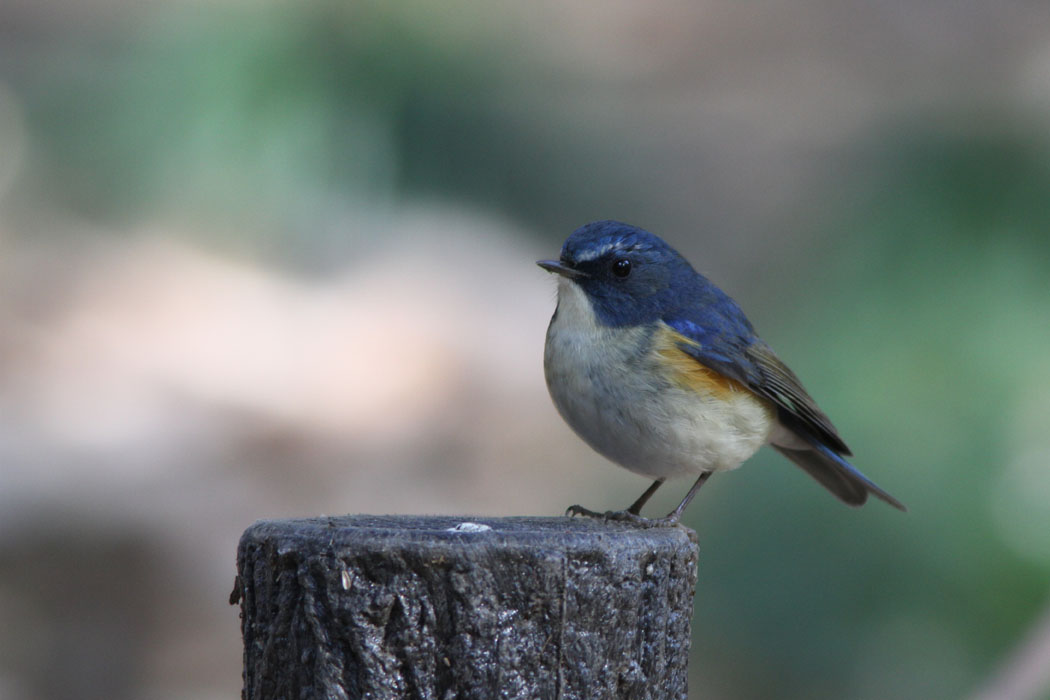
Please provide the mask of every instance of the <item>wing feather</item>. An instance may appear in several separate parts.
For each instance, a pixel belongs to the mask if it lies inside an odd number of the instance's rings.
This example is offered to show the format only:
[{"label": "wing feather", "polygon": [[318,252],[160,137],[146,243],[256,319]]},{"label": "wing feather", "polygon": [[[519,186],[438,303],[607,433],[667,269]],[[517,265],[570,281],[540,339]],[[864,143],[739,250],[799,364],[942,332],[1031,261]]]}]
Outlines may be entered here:
[{"label": "wing feather", "polygon": [[790,429],[826,445],[837,453],[848,456],[852,454],[835,427],[804,388],[798,378],[754,332],[751,326],[736,308],[738,316],[726,315],[724,308],[721,316],[711,316],[708,322],[679,319],[664,321],[688,341],[681,344],[681,349],[700,363],[742,384],[757,395],[767,399],[776,405],[781,422]]},{"label": "wing feather", "polygon": [[[847,456],[852,454],[835,427],[804,388],[796,375],[780,360],[769,346],[759,340],[747,349],[746,353],[753,362],[758,374],[758,380],[748,386],[757,393],[770,399],[784,412],[796,421],[837,453]],[[797,425],[787,425],[797,430]]]}]

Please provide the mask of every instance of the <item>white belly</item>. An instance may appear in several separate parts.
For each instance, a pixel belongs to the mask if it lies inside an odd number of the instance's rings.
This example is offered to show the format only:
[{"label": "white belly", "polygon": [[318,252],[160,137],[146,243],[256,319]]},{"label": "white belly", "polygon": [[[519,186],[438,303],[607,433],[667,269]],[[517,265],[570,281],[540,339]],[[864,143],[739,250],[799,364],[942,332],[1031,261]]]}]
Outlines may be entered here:
[{"label": "white belly", "polygon": [[654,478],[667,477],[736,468],[767,442],[776,422],[768,406],[745,389],[728,395],[698,392],[676,383],[652,347],[653,329],[604,327],[599,324],[584,293],[572,281],[560,279],[558,309],[549,327],[545,352],[545,376],[552,399],[563,418],[594,449],[627,469]]}]

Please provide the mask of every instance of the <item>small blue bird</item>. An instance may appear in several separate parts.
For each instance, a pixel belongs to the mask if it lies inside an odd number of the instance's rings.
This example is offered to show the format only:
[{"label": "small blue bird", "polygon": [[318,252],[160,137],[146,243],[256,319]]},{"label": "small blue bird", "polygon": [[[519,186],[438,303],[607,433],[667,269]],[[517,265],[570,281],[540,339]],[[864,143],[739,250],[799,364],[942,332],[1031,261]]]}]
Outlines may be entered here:
[{"label": "small blue bird", "polygon": [[[559,276],[557,306],[547,331],[544,360],[546,382],[556,408],[572,429],[600,454],[632,471],[656,480],[627,510],[599,514],[576,505],[567,514],[607,517],[647,525],[673,525],[710,474],[736,468],[768,442],[846,504],[862,506],[870,493],[902,511],[906,508],[844,459],[852,454],[830,421],[789,369],[757,334],[737,304],[660,238],[640,228],[614,221],[598,221],[579,228],[565,241],[559,260],[540,260],[537,265]],[[641,508],[668,477],[699,475],[681,503],[666,518],[641,518]]]}]

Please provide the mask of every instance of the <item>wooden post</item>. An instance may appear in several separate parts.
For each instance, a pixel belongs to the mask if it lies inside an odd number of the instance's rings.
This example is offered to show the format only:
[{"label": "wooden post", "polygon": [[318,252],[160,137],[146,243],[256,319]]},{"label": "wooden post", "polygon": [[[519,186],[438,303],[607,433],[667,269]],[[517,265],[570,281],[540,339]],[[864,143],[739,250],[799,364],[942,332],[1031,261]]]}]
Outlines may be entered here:
[{"label": "wooden post", "polygon": [[695,533],[682,527],[644,529],[580,518],[477,518],[397,516],[349,516],[345,517],[255,522],[243,535],[238,552],[238,578],[231,602],[241,601],[244,650],[244,700],[323,699],[580,698],[687,698],[687,662],[698,555]]}]

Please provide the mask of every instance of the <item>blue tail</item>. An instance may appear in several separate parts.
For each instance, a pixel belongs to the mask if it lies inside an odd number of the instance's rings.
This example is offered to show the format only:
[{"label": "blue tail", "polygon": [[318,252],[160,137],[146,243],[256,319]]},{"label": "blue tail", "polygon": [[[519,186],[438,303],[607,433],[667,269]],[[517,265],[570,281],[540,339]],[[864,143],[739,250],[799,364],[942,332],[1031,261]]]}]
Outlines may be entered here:
[{"label": "blue tail", "polygon": [[795,463],[842,501],[853,506],[859,506],[865,503],[869,493],[902,511],[908,510],[903,504],[874,483],[848,462],[829,448],[821,444],[813,444],[812,448],[799,450],[773,445],[775,449]]}]

